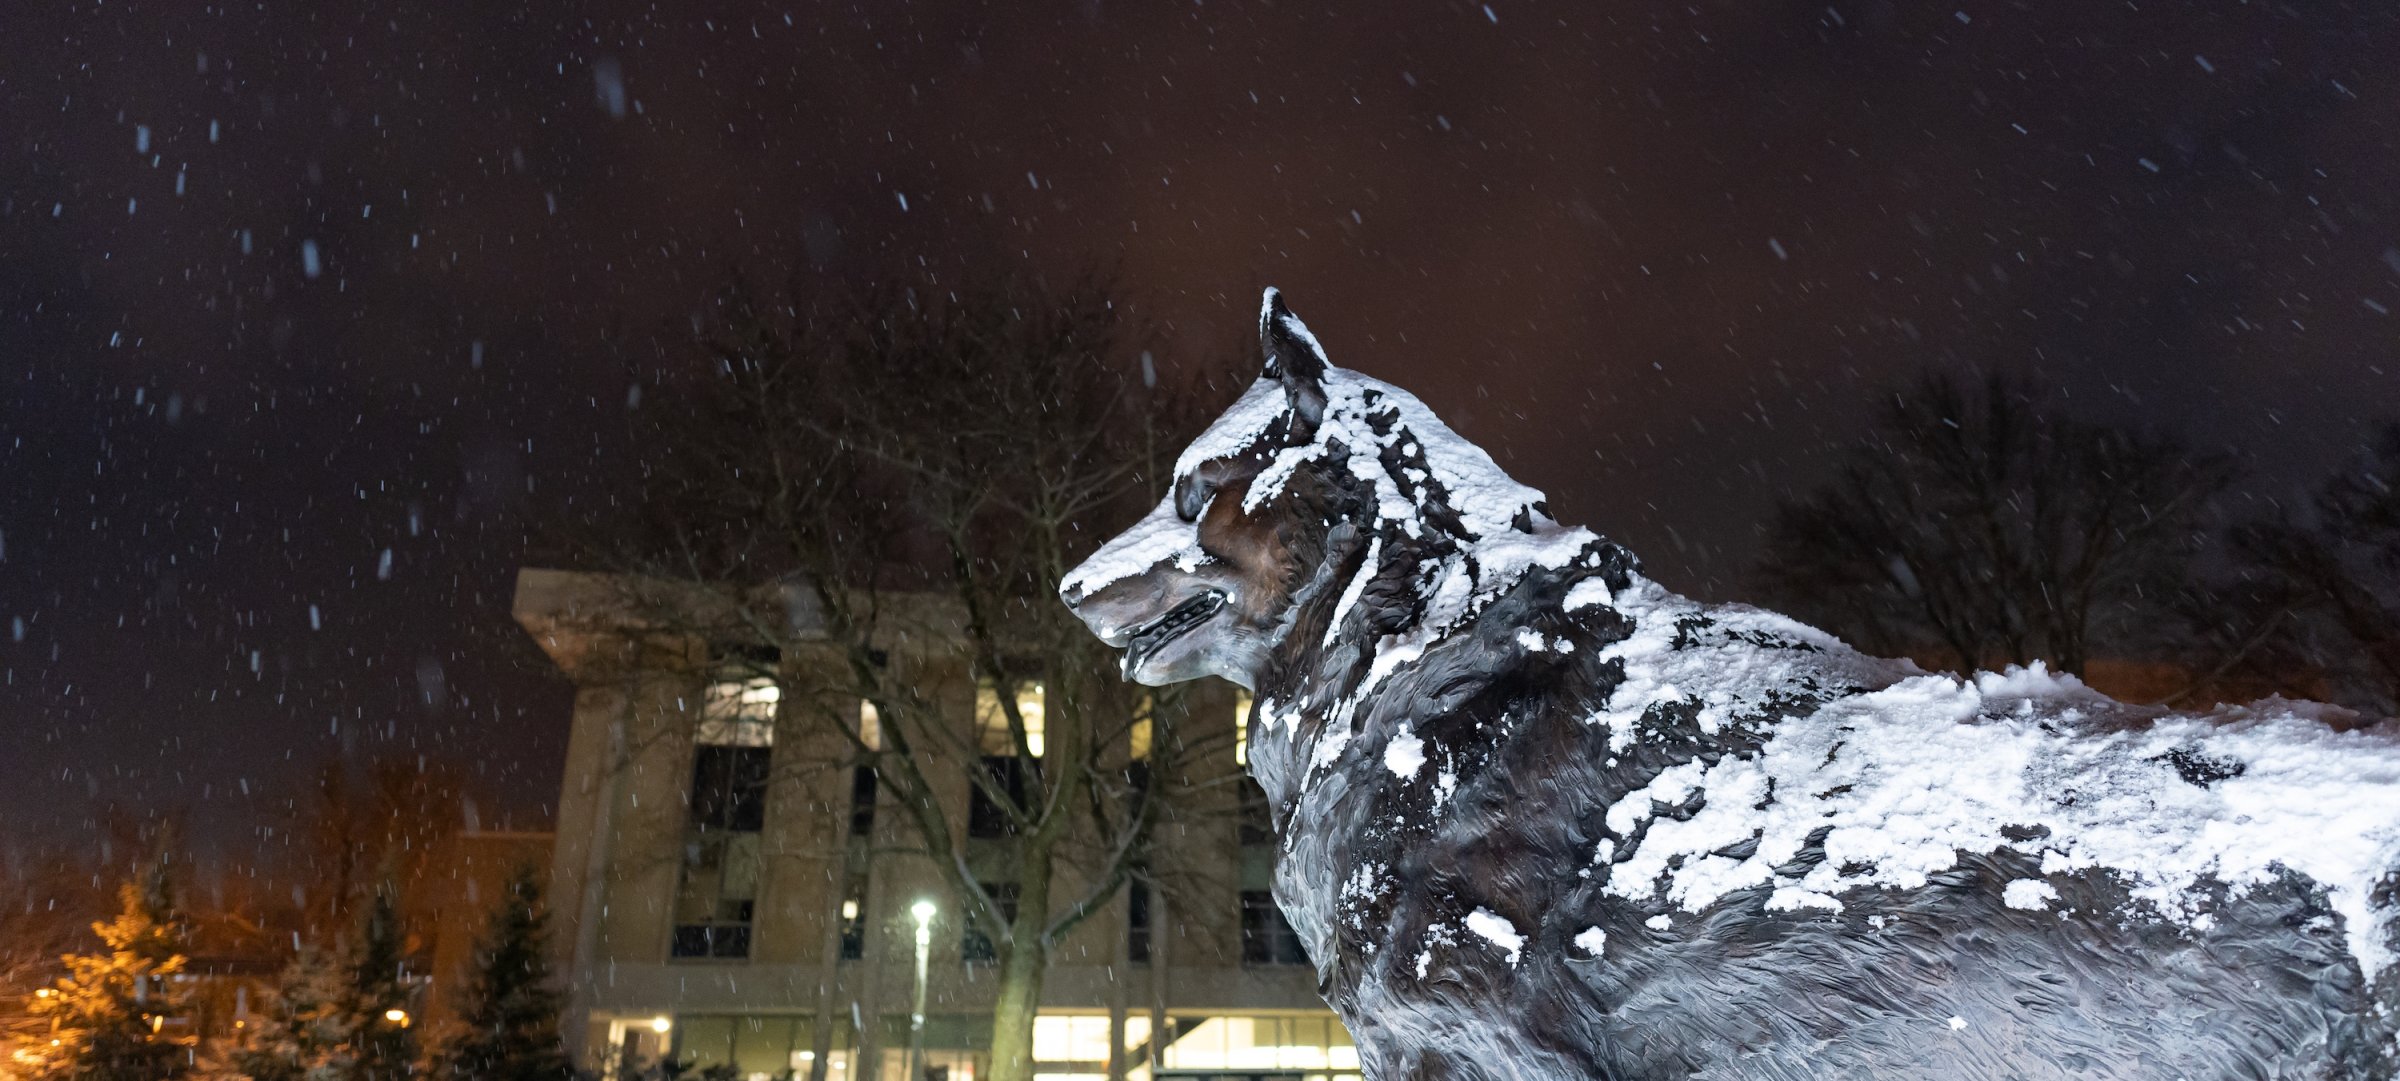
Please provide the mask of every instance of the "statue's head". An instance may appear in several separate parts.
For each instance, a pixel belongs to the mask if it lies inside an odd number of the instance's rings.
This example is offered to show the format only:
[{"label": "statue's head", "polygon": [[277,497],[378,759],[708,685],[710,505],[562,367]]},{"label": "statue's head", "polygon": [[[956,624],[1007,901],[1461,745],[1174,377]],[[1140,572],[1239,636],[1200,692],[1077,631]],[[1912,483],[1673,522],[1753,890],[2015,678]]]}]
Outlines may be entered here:
[{"label": "statue's head", "polygon": [[1566,566],[1593,536],[1550,520],[1538,492],[1510,480],[1481,450],[1460,439],[1409,393],[1331,365],[1316,339],[1271,288],[1261,304],[1262,376],[1179,457],[1170,492],[1155,509],[1064,577],[1060,595],[1101,639],[1121,650],[1125,676],[1155,686],[1214,674],[1253,689],[1280,645],[1304,646],[1436,634],[1466,617],[1533,565]]}]

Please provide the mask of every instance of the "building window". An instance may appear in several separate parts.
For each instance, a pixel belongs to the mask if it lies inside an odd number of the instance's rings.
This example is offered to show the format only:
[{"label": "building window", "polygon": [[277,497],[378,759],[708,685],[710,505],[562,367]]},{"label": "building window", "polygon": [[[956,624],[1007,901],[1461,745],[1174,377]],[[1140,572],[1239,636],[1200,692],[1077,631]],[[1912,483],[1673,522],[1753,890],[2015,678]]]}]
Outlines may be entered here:
[{"label": "building window", "polygon": [[772,751],[773,713],[780,694],[771,680],[725,681],[710,687],[696,735],[688,803],[689,811],[670,953],[680,959],[740,959],[749,957]]},{"label": "building window", "polygon": [[866,750],[871,752],[883,750],[880,715],[876,706],[870,701],[862,698],[859,703],[858,729],[857,734],[860,742]]},{"label": "building window", "polygon": [[1149,760],[1153,753],[1158,705],[1152,694],[1145,692],[1138,697],[1134,718],[1128,732],[1129,760],[1139,762]]},{"label": "building window", "polygon": [[878,779],[875,769],[870,766],[860,766],[853,769],[849,831],[851,835],[862,837],[870,835],[873,829],[878,791]]},{"label": "building window", "polygon": [[1225,1076],[1309,1077],[1321,1081],[1356,1081],[1360,1065],[1355,1045],[1339,1021],[1327,1014],[1289,1016],[1235,1016],[1181,1017],[1163,1045],[1162,1068],[1180,1077]]},{"label": "building window", "polygon": [[740,959],[748,957],[758,875],[759,834],[716,833],[693,836],[685,845],[682,886],[677,897],[671,956],[681,959]]},{"label": "building window", "polygon": [[691,825],[697,831],[760,832],[763,828],[771,749],[766,747],[703,746],[696,748],[690,797]]},{"label": "building window", "polygon": [[[861,764],[853,768],[849,831],[852,836],[864,837],[872,834],[879,787],[878,775],[873,764]],[[858,733],[859,741],[869,753],[882,751],[881,724],[878,711],[871,701],[861,699],[859,706]]]},{"label": "building window", "polygon": [[[1017,752],[1015,738],[1006,709],[995,686],[986,682],[978,688],[976,706],[978,740],[983,756],[1014,756]],[[1033,757],[1040,757],[1044,750],[1045,690],[1040,681],[1025,681],[1017,684],[1014,697],[1017,714],[1023,725],[1026,746]]]},{"label": "building window", "polygon": [[[996,960],[997,954],[994,940],[970,920],[962,935],[961,946],[961,958],[968,963],[990,963]],[[1003,923],[1012,923],[1017,918],[1019,903],[1019,886],[1015,883],[987,883],[980,883],[983,890],[996,906]]]},{"label": "building window", "polygon": [[1147,964],[1152,960],[1153,934],[1152,892],[1143,874],[1137,873],[1125,886],[1127,901],[1127,958],[1130,963]]},{"label": "building window", "polygon": [[1258,965],[1304,965],[1310,963],[1298,936],[1285,919],[1269,890],[1245,890],[1240,893],[1242,959],[1244,963]]},{"label": "building window", "polygon": [[782,689],[771,679],[761,677],[717,682],[710,686],[703,701],[702,713],[695,741],[703,745],[742,746],[766,746],[771,744],[774,719]]},{"label": "building window", "polygon": [[842,960],[863,960],[865,939],[865,924],[864,911],[868,889],[868,877],[863,874],[853,874],[848,880],[841,908],[840,955]]},{"label": "building window", "polygon": [[[1032,762],[1013,756],[986,756],[978,764],[994,787],[1000,790],[1017,809],[1025,809],[1030,778],[1038,772],[1038,760]],[[996,839],[1014,836],[1017,827],[1007,810],[994,800],[983,785],[977,784],[970,787],[968,837],[976,839]]]}]

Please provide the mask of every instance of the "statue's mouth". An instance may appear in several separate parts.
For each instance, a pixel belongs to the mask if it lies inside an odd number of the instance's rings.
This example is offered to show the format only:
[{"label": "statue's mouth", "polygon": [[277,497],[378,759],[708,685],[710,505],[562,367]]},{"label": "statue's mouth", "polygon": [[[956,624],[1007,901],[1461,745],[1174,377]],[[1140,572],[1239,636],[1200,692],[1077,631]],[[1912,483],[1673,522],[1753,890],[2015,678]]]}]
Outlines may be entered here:
[{"label": "statue's mouth", "polygon": [[1129,674],[1164,647],[1203,624],[1226,605],[1226,595],[1221,591],[1210,589],[1193,596],[1131,634],[1122,661],[1122,671]]}]

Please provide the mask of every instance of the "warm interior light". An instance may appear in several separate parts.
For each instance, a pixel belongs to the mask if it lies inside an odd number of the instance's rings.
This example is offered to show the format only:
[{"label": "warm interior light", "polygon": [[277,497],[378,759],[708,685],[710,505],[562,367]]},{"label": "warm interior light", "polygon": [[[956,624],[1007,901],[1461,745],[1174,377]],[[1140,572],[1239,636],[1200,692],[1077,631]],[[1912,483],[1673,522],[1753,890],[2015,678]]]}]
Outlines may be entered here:
[{"label": "warm interior light", "polygon": [[855,899],[844,900],[841,909],[841,915],[844,920],[854,920],[858,917],[859,905]]},{"label": "warm interior light", "polygon": [[662,1035],[670,1031],[674,1025],[671,1018],[665,1015],[660,1015],[655,1017],[650,1021],[649,1026],[653,1031]]},{"label": "warm interior light", "polygon": [[1252,708],[1252,697],[1249,692],[1237,689],[1235,693],[1234,723],[1235,733],[1234,755],[1237,766],[1247,766],[1248,723]]},{"label": "warm interior light", "polygon": [[410,1016],[405,1010],[398,1008],[392,1008],[385,1011],[383,1016],[386,1021],[405,1027],[409,1024]]}]

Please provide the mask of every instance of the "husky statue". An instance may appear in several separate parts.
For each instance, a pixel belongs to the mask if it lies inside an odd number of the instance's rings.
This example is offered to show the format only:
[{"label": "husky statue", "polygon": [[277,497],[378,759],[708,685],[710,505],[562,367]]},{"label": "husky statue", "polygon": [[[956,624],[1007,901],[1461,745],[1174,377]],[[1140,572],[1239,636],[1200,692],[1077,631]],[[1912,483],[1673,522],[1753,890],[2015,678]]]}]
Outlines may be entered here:
[{"label": "husky statue", "polygon": [[1255,691],[1247,762],[1272,805],[1281,843],[1274,889],[1372,1078],[2394,1079],[2400,1071],[2400,733],[2393,724],[2341,732],[2339,709],[2276,699],[2194,715],[2123,704],[2037,666],[1963,678],[1859,654],[1831,636],[1766,610],[1685,600],[1648,580],[1622,546],[1550,518],[1545,503],[1403,390],[1330,366],[1318,342],[1270,289],[1262,311],[1263,376],[1181,455],[1169,497],[1064,579],[1061,596],[1146,685],[1217,675]]}]

